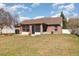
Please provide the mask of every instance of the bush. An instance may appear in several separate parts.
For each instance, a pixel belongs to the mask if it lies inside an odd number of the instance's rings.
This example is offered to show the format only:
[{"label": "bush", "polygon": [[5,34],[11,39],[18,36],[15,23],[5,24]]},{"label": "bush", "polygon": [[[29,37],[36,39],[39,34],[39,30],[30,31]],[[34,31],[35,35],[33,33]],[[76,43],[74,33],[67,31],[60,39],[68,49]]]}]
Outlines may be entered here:
[{"label": "bush", "polygon": [[74,30],[72,30],[72,34],[74,34],[78,36],[79,36],[79,28],[78,28]]}]

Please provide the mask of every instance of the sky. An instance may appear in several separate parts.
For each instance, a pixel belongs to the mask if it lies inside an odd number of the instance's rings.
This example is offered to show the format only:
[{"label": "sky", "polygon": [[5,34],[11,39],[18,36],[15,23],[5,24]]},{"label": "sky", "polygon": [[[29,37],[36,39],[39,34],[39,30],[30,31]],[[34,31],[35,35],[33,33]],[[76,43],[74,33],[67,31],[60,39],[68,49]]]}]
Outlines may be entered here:
[{"label": "sky", "polygon": [[60,16],[61,11],[63,11],[64,14],[67,18],[72,17],[78,17],[79,13],[79,12],[78,8],[79,10],[79,4],[77,3],[3,3],[5,4],[0,3],[0,8],[4,8],[5,10],[10,12],[13,16],[18,15],[19,15],[21,21],[24,19],[30,19],[34,18],[34,19],[42,17],[56,17]]}]

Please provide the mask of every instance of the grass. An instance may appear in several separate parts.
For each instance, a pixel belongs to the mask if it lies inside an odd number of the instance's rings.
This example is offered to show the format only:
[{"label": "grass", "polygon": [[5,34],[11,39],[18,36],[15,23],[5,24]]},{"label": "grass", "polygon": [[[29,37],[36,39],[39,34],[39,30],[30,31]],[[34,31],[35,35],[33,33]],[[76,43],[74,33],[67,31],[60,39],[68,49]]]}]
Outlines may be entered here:
[{"label": "grass", "polygon": [[12,36],[6,35],[5,36],[1,35],[0,36],[0,55],[3,56],[39,56],[37,55],[42,56],[54,56],[52,55],[61,56],[65,55],[64,56],[66,55],[67,56],[72,56],[70,55],[75,56],[79,56],[79,37],[78,37],[74,35],[45,35],[33,36],[35,37],[31,36],[27,36],[13,35]]}]

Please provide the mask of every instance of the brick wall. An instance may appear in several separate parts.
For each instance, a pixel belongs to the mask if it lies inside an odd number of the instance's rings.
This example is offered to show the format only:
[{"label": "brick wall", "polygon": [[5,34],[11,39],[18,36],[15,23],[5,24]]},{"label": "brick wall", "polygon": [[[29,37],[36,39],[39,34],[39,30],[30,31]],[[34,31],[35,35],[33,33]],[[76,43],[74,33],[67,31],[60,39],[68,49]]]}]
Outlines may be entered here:
[{"label": "brick wall", "polygon": [[47,32],[51,32],[59,34],[63,33],[62,32],[62,27],[61,26],[57,26],[57,31],[55,31],[55,26],[48,26],[47,28]]}]

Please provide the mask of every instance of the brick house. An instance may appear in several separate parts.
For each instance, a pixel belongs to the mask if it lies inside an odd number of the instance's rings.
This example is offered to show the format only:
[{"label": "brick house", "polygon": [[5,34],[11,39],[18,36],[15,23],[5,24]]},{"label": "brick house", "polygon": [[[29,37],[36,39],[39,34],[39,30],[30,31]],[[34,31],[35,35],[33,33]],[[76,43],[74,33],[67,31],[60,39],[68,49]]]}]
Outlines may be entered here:
[{"label": "brick house", "polygon": [[62,32],[62,19],[63,18],[59,17],[54,18],[50,17],[48,18],[41,18],[28,20],[24,20],[23,23],[22,21],[20,25],[15,26],[16,28],[15,32],[18,34],[27,35],[36,34],[34,35],[47,34],[61,34]]}]

